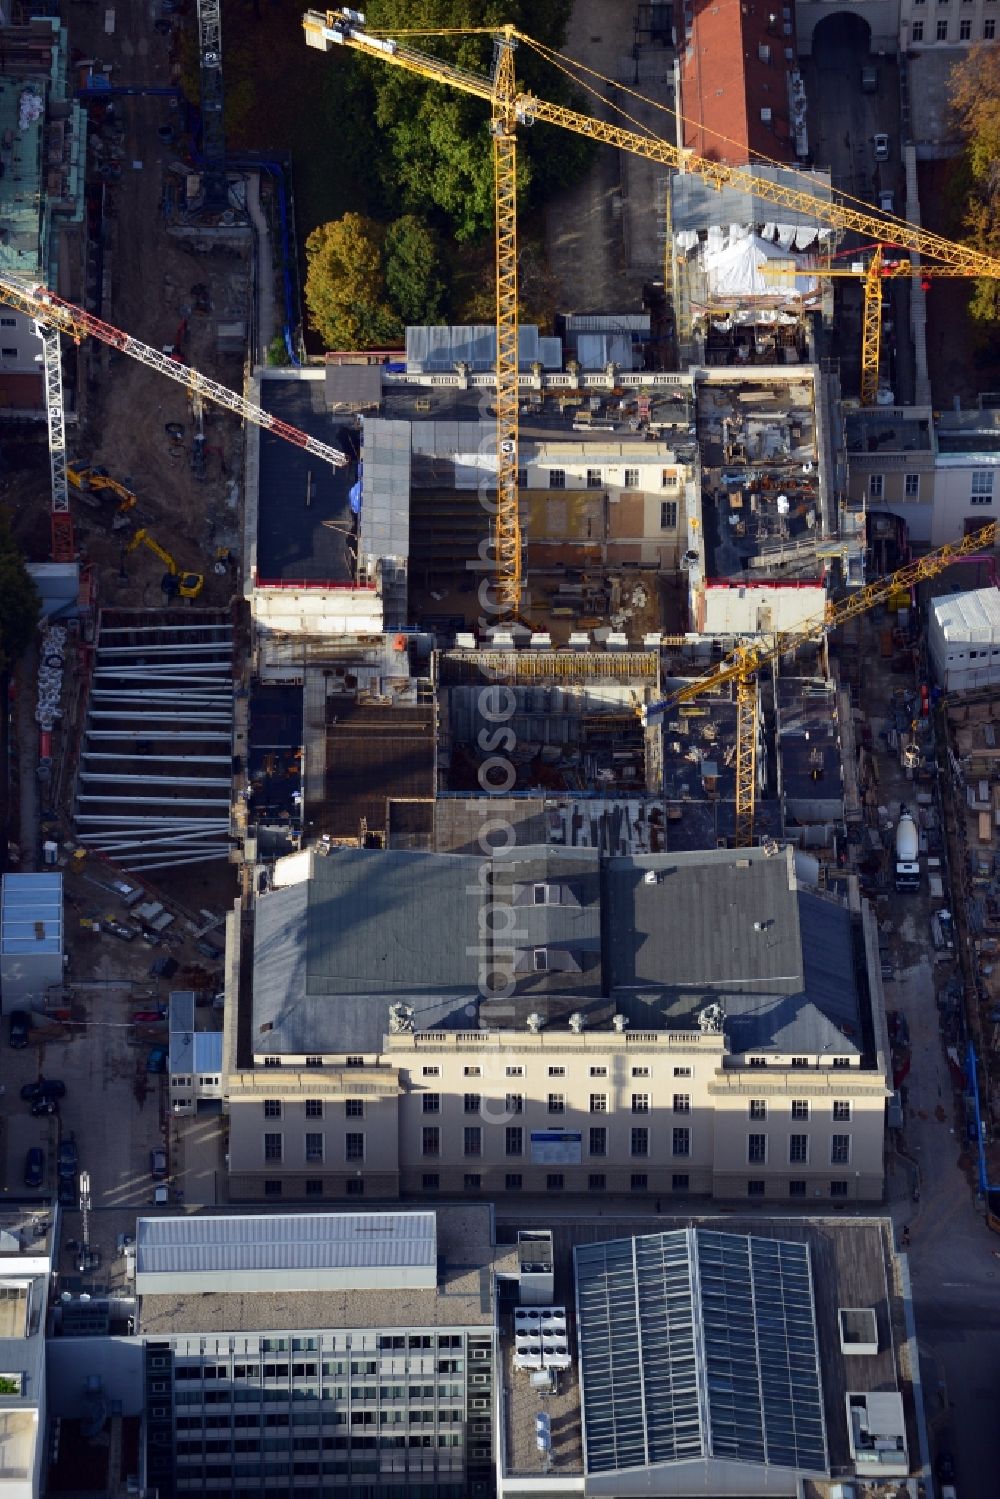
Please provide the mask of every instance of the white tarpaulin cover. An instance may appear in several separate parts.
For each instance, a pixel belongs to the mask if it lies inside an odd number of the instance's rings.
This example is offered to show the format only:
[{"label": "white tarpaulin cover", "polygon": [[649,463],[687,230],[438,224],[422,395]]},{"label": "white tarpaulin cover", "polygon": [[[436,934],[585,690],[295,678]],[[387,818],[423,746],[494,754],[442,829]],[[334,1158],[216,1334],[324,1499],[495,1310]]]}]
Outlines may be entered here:
[{"label": "white tarpaulin cover", "polygon": [[701,259],[710,295],[721,298],[752,296],[801,297],[817,291],[817,281],[815,275],[807,274],[770,279],[760,269],[769,262],[789,262],[795,258],[789,253],[753,235],[736,235],[731,233],[726,242],[710,243],[704,247]]}]

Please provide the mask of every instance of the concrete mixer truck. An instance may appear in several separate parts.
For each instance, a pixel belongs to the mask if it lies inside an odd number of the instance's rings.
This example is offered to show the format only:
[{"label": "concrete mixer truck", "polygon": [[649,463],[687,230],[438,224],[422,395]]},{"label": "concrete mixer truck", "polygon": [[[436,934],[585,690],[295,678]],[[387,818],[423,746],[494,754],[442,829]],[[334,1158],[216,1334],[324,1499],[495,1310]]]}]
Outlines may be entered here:
[{"label": "concrete mixer truck", "polygon": [[895,884],[897,891],[904,892],[918,891],[920,885],[919,840],[916,823],[911,813],[903,806],[901,812],[895,835]]}]

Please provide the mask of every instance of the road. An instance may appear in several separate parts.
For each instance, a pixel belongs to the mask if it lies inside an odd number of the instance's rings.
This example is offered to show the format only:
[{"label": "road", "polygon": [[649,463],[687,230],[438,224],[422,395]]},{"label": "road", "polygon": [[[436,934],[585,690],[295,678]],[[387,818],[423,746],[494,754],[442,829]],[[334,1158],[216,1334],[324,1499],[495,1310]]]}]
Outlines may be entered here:
[{"label": "road", "polygon": [[[1000,1241],[989,1234],[976,1204],[963,1149],[964,1120],[942,1044],[936,995],[956,966],[930,950],[930,917],[933,907],[925,885],[921,893],[900,895],[891,890],[879,903],[880,927],[888,935],[897,977],[885,986],[887,1009],[902,1011],[909,1027],[912,1063],[905,1085],[907,1101],[903,1139],[904,1158],[893,1161],[888,1197],[897,1228],[906,1223],[910,1230],[909,1260],[932,1450],[949,1449],[955,1455],[961,1499],[994,1499],[1000,1467],[1000,1426],[993,1414],[1000,1383],[1000,1261]],[[886,621],[869,617],[863,703],[876,745],[894,690],[912,686],[912,678],[890,675],[877,650],[878,631]],[[879,805],[913,804],[915,787],[902,770],[897,755],[876,753]],[[918,1166],[920,1182],[919,1203],[911,1201],[912,1161]]]}]

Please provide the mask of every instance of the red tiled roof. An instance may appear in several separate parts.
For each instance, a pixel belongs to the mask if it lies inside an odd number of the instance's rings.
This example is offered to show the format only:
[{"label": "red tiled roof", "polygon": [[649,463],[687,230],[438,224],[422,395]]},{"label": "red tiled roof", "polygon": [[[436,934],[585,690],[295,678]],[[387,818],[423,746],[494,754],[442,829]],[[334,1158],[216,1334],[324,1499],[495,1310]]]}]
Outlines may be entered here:
[{"label": "red tiled roof", "polygon": [[[680,68],[684,145],[697,154],[743,166],[755,158],[767,157],[782,163],[795,162],[789,114],[788,75],[795,65],[794,8],[765,0],[692,0],[693,15]],[[761,119],[761,109],[772,111],[769,122]],[[786,60],[786,49],[792,52],[792,60]]]}]

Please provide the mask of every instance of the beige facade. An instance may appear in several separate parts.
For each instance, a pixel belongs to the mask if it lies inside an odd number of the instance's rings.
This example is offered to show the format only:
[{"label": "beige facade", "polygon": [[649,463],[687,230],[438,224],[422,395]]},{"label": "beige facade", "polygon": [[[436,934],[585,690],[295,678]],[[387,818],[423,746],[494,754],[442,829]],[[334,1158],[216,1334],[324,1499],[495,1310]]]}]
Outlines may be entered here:
[{"label": "beige facade", "polygon": [[385,1037],[385,1051],[355,1067],[286,1065],[236,1073],[227,1080],[231,1196],[242,1199],[394,1198],[399,1194],[626,1193],[811,1202],[882,1200],[885,1082],[882,1072],[859,1068],[856,1058],[733,1058],[719,1033],[572,1031],[556,1026],[539,1032],[420,1033]]}]

